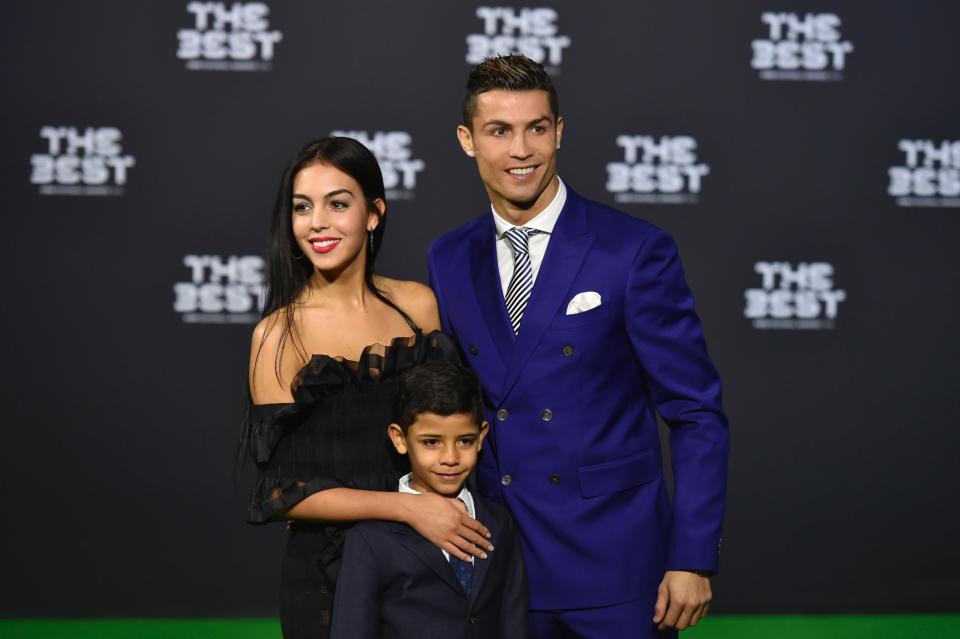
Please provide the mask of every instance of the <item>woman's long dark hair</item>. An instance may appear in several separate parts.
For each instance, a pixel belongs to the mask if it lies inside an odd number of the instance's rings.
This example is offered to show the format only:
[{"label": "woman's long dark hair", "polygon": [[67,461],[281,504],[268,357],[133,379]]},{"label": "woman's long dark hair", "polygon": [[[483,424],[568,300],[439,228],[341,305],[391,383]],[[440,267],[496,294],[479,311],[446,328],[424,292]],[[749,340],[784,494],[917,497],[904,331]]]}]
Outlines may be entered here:
[{"label": "woman's long dark hair", "polygon": [[[308,356],[300,341],[294,322],[294,304],[315,271],[313,265],[302,252],[294,237],[291,225],[293,184],[298,173],[306,167],[317,163],[331,166],[352,177],[359,185],[369,208],[380,217],[379,223],[372,233],[372,241],[366,242],[367,250],[364,278],[365,285],[375,297],[395,309],[412,325],[409,316],[375,286],[373,279],[375,261],[381,246],[386,226],[386,217],[379,214],[373,203],[377,198],[385,201],[385,189],[381,171],[375,156],[361,143],[351,138],[341,137],[328,137],[308,143],[290,161],[283,175],[273,212],[268,262],[268,284],[263,312],[264,319],[279,310],[278,321],[282,332],[274,364],[277,377],[280,381],[281,359],[287,340],[292,339],[296,351],[306,360]],[[276,322],[268,326],[268,331],[277,326]]]},{"label": "woman's long dark hair", "polygon": [[[309,142],[289,162],[283,175],[273,211],[268,261],[268,281],[262,318],[275,314],[275,320],[268,325],[255,356],[254,366],[258,365],[260,351],[269,331],[279,328],[281,333],[274,365],[277,379],[281,381],[281,359],[288,339],[292,340],[297,353],[305,360],[309,358],[299,338],[294,321],[294,308],[298,298],[314,272],[314,267],[301,250],[294,237],[292,229],[292,205],[293,183],[298,173],[308,166],[319,163],[334,167],[352,177],[360,186],[369,208],[380,217],[379,224],[372,233],[372,241],[365,242],[367,253],[364,275],[365,285],[376,298],[398,311],[411,326],[416,326],[408,315],[395,303],[378,290],[373,281],[374,266],[384,235],[387,220],[372,203],[377,199],[385,199],[385,190],[381,171],[375,156],[364,146],[353,138],[331,137]],[[242,467],[249,448],[252,428],[252,389],[248,389],[248,400],[235,462],[235,474]]]}]

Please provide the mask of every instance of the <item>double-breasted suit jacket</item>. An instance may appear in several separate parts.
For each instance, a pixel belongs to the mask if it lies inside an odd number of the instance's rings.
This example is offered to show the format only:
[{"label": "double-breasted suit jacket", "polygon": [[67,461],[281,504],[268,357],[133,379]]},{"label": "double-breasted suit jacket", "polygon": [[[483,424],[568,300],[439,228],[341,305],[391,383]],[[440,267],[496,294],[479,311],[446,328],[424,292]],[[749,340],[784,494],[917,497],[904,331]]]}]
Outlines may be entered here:
[{"label": "double-breasted suit jacket", "polygon": [[488,527],[495,550],[489,553],[487,559],[475,559],[471,592],[464,591],[442,551],[405,524],[382,521],[366,521],[356,524],[348,534],[336,590],[331,639],[520,639],[527,637],[527,583],[516,525],[501,505],[487,502],[475,495],[476,517]]},{"label": "double-breasted suit jacket", "polygon": [[[513,333],[505,307],[497,264],[495,228],[490,212],[435,241],[429,255],[430,280],[437,297],[444,330],[459,342],[466,358],[479,377],[490,402],[491,432],[476,473],[480,492],[506,504],[519,524],[529,577],[532,609],[565,609],[609,605],[655,593],[666,569],[716,570],[724,506],[729,430],[722,410],[720,380],[708,356],[701,327],[673,240],[655,226],[581,197],[568,188],[566,202],[555,225],[517,335]],[[656,417],[658,412],[669,426],[675,494],[671,505],[664,480]],[[566,314],[570,300],[582,292],[598,293],[602,303],[581,313]]]}]

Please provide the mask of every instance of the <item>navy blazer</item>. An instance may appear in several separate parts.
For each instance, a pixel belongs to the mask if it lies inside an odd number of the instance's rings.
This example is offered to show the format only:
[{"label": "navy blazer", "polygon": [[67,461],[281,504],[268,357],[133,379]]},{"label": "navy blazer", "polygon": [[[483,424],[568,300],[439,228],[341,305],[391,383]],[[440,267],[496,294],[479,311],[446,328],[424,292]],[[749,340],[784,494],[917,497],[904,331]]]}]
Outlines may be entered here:
[{"label": "navy blazer", "polygon": [[[529,579],[532,609],[563,609],[610,605],[655,593],[666,569],[717,570],[727,471],[728,427],[722,408],[720,380],[710,360],[674,241],[662,229],[581,197],[570,189],[552,234],[517,336],[508,321],[497,265],[495,227],[489,212],[434,242],[429,255],[430,280],[437,297],[444,330],[458,341],[489,397],[491,428],[476,477],[481,493],[508,505],[520,528]],[[657,424],[658,412],[669,427],[675,495],[671,505],[664,480]],[[591,291],[601,295],[601,306],[567,316],[567,304],[576,294]]]},{"label": "navy blazer", "polygon": [[522,639],[527,637],[527,581],[517,529],[509,514],[502,506],[488,502],[474,494],[477,519],[491,531],[491,542],[495,548],[486,559],[476,559],[471,594],[466,594],[441,550],[405,524],[382,521],[360,521],[348,531],[334,599],[331,639]]}]

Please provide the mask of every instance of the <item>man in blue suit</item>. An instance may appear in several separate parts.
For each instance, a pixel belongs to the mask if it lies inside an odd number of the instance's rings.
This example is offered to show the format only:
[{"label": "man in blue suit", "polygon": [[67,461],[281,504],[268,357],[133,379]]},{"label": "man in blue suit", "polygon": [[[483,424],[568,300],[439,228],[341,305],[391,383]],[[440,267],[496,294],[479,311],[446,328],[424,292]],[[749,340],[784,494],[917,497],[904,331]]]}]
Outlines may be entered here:
[{"label": "man in blue suit", "polygon": [[[493,209],[435,242],[430,251],[430,274],[445,330],[457,339],[492,403],[490,444],[477,469],[477,486],[483,494],[506,504],[518,522],[529,578],[531,636],[540,639],[576,636],[593,638],[660,637],[695,624],[706,614],[711,597],[710,578],[717,568],[727,469],[728,428],[721,404],[720,381],[710,359],[673,239],[658,228],[577,195],[557,177],[556,160],[563,132],[556,93],[542,66],[521,55],[486,59],[471,71],[458,136],[465,154],[475,159]],[[656,418],[658,413],[670,428],[670,451],[675,484],[672,505],[664,481]]]}]

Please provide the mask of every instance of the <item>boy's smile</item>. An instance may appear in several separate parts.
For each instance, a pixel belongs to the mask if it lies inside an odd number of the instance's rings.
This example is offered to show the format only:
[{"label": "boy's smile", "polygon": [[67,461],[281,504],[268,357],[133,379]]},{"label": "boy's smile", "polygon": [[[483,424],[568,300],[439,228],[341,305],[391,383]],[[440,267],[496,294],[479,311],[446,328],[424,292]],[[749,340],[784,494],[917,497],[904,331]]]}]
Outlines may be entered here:
[{"label": "boy's smile", "polygon": [[486,422],[478,425],[472,413],[456,413],[449,415],[440,415],[428,412],[418,414],[405,435],[399,425],[391,423],[388,432],[397,451],[408,456],[412,471],[411,488],[422,493],[433,493],[448,497],[457,497],[467,477],[476,465],[478,453],[488,428]]}]

